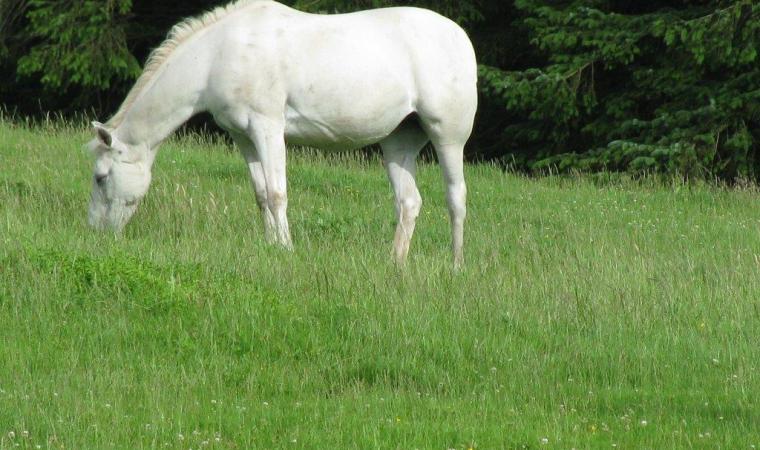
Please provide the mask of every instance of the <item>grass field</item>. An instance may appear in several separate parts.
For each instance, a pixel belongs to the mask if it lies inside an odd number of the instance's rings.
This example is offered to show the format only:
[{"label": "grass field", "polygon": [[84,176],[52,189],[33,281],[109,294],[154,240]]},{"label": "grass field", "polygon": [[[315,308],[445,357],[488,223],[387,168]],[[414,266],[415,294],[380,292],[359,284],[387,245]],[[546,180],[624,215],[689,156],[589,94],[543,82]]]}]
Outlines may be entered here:
[{"label": "grass field", "polygon": [[289,162],[290,218],[296,249],[292,254],[266,245],[243,159],[225,144],[191,136],[166,142],[155,165],[152,189],[122,237],[96,233],[85,225],[92,162],[81,146],[90,138],[86,130],[59,125],[22,126],[0,119],[0,449],[203,449],[336,449],[665,448],[750,449],[760,444],[760,194],[754,189],[728,190],[709,186],[583,177],[527,179],[486,165],[468,166],[469,199],[465,270],[456,274],[450,269],[449,230],[440,172],[434,164],[421,165],[418,182],[425,201],[407,268],[400,270],[391,263],[391,240],[395,225],[391,191],[379,160],[292,151]]}]

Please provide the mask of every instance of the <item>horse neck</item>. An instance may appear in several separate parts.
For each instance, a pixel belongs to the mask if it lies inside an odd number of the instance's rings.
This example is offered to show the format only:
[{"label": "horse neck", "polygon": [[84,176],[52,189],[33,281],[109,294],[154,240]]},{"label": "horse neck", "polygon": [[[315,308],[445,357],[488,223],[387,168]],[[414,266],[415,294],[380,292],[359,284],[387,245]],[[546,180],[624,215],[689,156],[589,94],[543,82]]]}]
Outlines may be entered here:
[{"label": "horse neck", "polygon": [[210,52],[206,49],[202,39],[194,39],[181,45],[168,57],[128,108],[121,123],[115,127],[117,135],[122,141],[135,145],[144,145],[148,148],[154,148],[191,117],[204,109],[201,104],[210,65]]}]

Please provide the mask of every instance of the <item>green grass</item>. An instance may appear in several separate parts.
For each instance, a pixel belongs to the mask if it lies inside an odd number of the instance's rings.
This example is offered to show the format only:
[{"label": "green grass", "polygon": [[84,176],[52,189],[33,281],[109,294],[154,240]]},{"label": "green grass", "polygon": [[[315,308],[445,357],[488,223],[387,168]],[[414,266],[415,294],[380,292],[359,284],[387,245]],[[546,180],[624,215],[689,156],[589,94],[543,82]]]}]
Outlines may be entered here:
[{"label": "green grass", "polygon": [[289,161],[290,220],[296,249],[291,253],[266,245],[243,159],[223,144],[190,136],[165,143],[155,166],[151,191],[121,238],[88,229],[86,214],[92,163],[82,147],[90,133],[62,125],[23,126],[0,120],[0,448],[122,449],[395,448],[407,449],[590,448],[701,448],[750,449],[760,445],[760,206],[756,190],[587,177],[527,179],[484,165],[467,166],[469,198],[465,269],[459,274],[450,270],[449,229],[439,168],[430,163],[420,166],[419,183],[425,202],[407,267],[401,271],[390,262],[394,223],[391,191],[379,160],[292,152]]}]

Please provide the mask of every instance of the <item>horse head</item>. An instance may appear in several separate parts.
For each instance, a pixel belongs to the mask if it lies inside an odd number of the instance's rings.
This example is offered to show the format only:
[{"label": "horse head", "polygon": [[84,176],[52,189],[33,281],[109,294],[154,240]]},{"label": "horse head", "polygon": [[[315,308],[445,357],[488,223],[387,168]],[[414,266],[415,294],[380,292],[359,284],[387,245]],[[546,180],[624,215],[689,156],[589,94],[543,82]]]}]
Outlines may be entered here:
[{"label": "horse head", "polygon": [[99,229],[110,228],[120,232],[135,212],[140,201],[147,191],[151,180],[151,152],[141,146],[130,145],[119,140],[113,130],[98,122],[92,122],[96,136],[88,145],[95,158],[92,193],[89,208],[89,225]]}]

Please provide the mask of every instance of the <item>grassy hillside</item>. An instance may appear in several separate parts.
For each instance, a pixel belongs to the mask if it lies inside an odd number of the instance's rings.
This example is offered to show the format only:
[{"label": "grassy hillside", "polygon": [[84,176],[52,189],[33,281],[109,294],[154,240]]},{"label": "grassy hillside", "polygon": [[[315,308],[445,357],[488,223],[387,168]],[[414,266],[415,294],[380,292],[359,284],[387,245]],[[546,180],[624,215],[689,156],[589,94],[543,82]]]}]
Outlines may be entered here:
[{"label": "grassy hillside", "polygon": [[31,128],[0,121],[0,449],[23,448],[135,449],[374,448],[434,449],[553,448],[753,448],[760,445],[760,208],[757,191],[643,182],[596,182],[587,178],[524,179],[488,166],[468,166],[469,198],[465,271],[450,271],[449,231],[440,173],[435,164],[420,167],[420,189],[425,200],[407,268],[399,271],[390,261],[394,217],[391,192],[379,160],[292,152],[289,165],[290,219],[296,248],[293,254],[265,245],[243,158],[223,144],[190,137],[168,141],[155,164],[153,187],[122,238],[92,232],[85,224],[91,161],[81,146],[89,137],[86,131],[55,125]]}]

